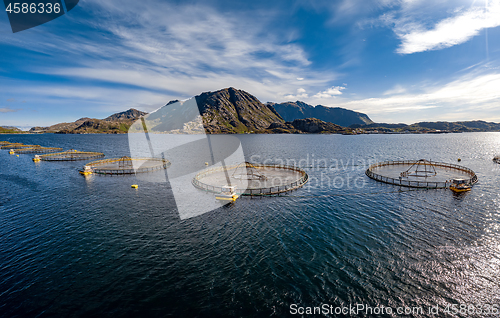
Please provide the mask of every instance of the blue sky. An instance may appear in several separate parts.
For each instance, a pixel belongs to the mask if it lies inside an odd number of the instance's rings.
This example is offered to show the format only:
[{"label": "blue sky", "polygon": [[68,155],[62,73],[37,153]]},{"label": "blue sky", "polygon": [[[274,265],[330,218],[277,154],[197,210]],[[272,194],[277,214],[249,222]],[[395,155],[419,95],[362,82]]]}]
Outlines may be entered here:
[{"label": "blue sky", "polygon": [[78,6],[67,14],[41,26],[13,34],[6,13],[0,15],[0,124],[26,128],[73,121],[82,117],[104,118],[113,113],[131,108],[152,111],[174,99],[185,99],[205,91],[212,91],[231,86],[248,91],[264,102],[303,101],[314,105],[337,106],[367,113],[375,122],[399,122],[477,120],[500,121],[500,0],[478,1],[399,0],[285,1],[191,1],[81,0]]}]

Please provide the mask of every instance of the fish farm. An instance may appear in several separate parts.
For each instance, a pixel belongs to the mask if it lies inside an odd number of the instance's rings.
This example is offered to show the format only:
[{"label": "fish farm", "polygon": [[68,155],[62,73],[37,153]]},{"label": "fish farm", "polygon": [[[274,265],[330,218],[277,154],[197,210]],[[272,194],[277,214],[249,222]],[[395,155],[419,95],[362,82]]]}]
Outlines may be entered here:
[{"label": "fish farm", "polygon": [[229,184],[236,187],[236,192],[241,195],[248,196],[276,195],[294,190],[303,186],[308,180],[308,176],[305,171],[297,167],[281,165],[269,165],[253,164],[248,162],[238,165],[214,168],[205,170],[199,173],[193,178],[192,183],[196,188],[209,192],[218,193],[222,193],[222,187]]},{"label": "fish farm", "polygon": [[51,153],[61,151],[63,150],[63,148],[49,147],[44,147],[38,146],[36,147],[24,148],[15,150],[14,152],[17,154],[24,154],[43,153]]},{"label": "fish farm", "polygon": [[96,152],[84,152],[72,149],[67,151],[63,152],[47,154],[43,155],[35,155],[34,161],[42,160],[45,161],[71,161],[91,159],[96,158],[100,158],[106,156],[102,153]]},{"label": "fish farm", "polygon": [[80,173],[84,175],[92,174],[92,173],[104,175],[121,175],[128,174],[143,173],[166,169],[172,164],[168,160],[157,158],[132,158],[125,156],[124,157],[101,160],[96,161],[86,164]]},{"label": "fish farm", "polygon": [[20,149],[24,148],[41,147],[38,145],[25,145],[21,143],[11,143],[0,146],[0,149]]},{"label": "fish farm", "polygon": [[423,159],[419,160],[387,161],[374,164],[369,166],[365,173],[370,178],[380,182],[406,187],[415,188],[439,189],[448,188],[452,183],[453,179],[465,179],[469,185],[477,184],[478,179],[475,173],[470,169],[459,165],[439,162],[434,162]]}]

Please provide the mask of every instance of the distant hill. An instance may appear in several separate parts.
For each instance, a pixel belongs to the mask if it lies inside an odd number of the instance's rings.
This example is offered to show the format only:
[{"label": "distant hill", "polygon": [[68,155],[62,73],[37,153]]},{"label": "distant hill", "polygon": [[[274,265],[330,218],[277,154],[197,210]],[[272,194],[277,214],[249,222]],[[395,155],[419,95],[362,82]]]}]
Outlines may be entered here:
[{"label": "distant hill", "polygon": [[[175,100],[169,102],[164,106],[150,114],[133,109],[111,115],[103,119],[83,118],[71,123],[62,123],[46,127],[33,127],[29,132],[70,133],[80,134],[87,133],[127,133],[132,124],[141,117],[147,115],[148,127],[150,132],[227,134],[242,133],[335,133],[352,134],[365,133],[447,132],[500,131],[500,124],[482,121],[442,122],[421,122],[410,125],[402,124],[395,124],[375,123],[365,114],[346,109],[336,107],[312,106],[302,102],[271,103],[263,104],[254,96],[245,91],[230,87],[213,92],[204,92],[188,101],[191,106],[179,103]],[[134,128],[138,131],[142,129],[142,124]]]},{"label": "distant hill", "polygon": [[0,126],[0,133],[8,134],[17,133],[22,133],[24,132],[20,129],[16,127],[8,126]]},{"label": "distant hill", "polygon": [[422,122],[410,125],[412,127],[418,127],[422,128],[438,130],[459,131],[467,132],[478,131],[500,131],[500,124],[491,122],[481,121],[463,121],[459,122]]},{"label": "distant hill", "polygon": [[344,133],[346,132],[345,128],[335,124],[327,122],[314,118],[309,118],[305,119],[296,119],[291,122],[280,123],[282,122],[272,124],[267,128],[270,133],[313,133],[317,134],[334,133]]},{"label": "distant hill", "polygon": [[139,111],[135,109],[131,109],[124,112],[114,114],[104,119],[81,118],[74,122],[70,123],[61,123],[46,127],[34,127],[30,129],[30,132],[35,133],[53,133],[74,134],[97,133],[110,133],[114,134],[127,133],[130,126],[134,121],[147,113]]},{"label": "distant hill", "polygon": [[365,114],[342,108],[336,107],[326,107],[321,105],[313,106],[300,101],[288,102],[278,104],[274,103],[268,103],[268,105],[272,106],[285,121],[292,121],[296,119],[316,118],[326,122],[330,122],[340,126],[347,127],[356,124],[364,125],[373,123],[373,121]]},{"label": "distant hill", "polygon": [[500,124],[491,122],[481,121],[470,121],[448,122],[441,121],[437,122],[420,122],[409,125],[405,124],[397,124],[375,123],[367,125],[362,125],[356,124],[349,127],[354,129],[358,128],[362,128],[366,130],[395,131],[401,132],[428,131],[458,132],[477,132],[496,131],[500,131]]},{"label": "distant hill", "polygon": [[112,122],[115,121],[134,120],[143,116],[147,114],[147,113],[146,113],[132,108],[126,111],[114,114],[104,119],[104,121],[108,121]]}]

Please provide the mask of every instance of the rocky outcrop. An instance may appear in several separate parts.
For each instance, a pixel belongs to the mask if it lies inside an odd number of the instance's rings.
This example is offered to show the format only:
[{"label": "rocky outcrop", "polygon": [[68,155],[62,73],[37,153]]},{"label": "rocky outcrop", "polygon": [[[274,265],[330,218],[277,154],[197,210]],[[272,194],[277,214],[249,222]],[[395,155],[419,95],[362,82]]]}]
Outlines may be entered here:
[{"label": "rocky outcrop", "polygon": [[306,133],[338,133],[344,131],[344,128],[338,125],[329,122],[325,122],[321,120],[314,118],[307,118],[305,119],[297,119],[290,123],[296,129]]},{"label": "rocky outcrop", "polygon": [[267,129],[274,133],[311,133],[315,134],[328,133],[344,133],[346,129],[338,125],[322,121],[318,119],[314,118],[308,118],[304,119],[297,119],[291,122],[279,123],[272,123]]},{"label": "rocky outcrop", "polygon": [[128,110],[127,111],[114,114],[104,119],[104,121],[116,121],[133,120],[137,119],[147,114],[146,112],[143,112],[132,108]]}]

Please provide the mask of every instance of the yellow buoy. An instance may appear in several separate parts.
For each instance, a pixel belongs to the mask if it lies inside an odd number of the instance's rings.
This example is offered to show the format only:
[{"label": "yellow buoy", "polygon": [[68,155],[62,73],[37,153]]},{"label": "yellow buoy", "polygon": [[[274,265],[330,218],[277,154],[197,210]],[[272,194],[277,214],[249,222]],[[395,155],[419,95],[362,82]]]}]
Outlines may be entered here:
[{"label": "yellow buoy", "polygon": [[133,188],[137,189],[138,187],[138,185],[137,184],[133,184],[132,186],[131,184],[131,188]]},{"label": "yellow buoy", "polygon": [[41,160],[40,156],[39,155],[35,155],[35,156],[32,160],[35,162],[40,162]]},{"label": "yellow buoy", "polygon": [[205,162],[205,165],[208,166],[210,164],[207,162]]},{"label": "yellow buoy", "polygon": [[461,162],[461,158],[458,158],[458,162]]},{"label": "yellow buoy", "polygon": [[10,150],[9,153],[10,154],[12,155],[15,154],[14,150]]},{"label": "yellow buoy", "polygon": [[19,157],[19,155],[15,155],[18,157]]}]

